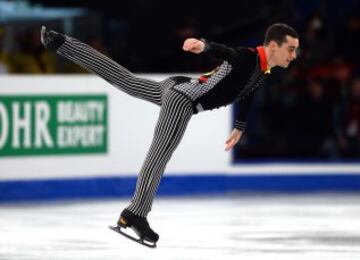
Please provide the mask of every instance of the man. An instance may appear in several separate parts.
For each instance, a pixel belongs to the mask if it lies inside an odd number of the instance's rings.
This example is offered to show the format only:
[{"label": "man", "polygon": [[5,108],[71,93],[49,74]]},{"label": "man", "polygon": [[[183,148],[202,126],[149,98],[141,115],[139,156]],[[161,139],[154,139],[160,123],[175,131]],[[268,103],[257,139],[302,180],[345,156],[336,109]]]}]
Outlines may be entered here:
[{"label": "man", "polygon": [[241,47],[231,48],[224,45],[192,38],[185,40],[182,50],[198,54],[204,53],[222,60],[221,65],[211,72],[204,75],[197,79],[181,76],[170,77],[160,82],[139,78],[109,58],[98,52],[89,46],[75,39],[53,31],[49,31],[43,26],[41,33],[41,41],[47,49],[53,50],[83,67],[99,75],[116,87],[132,96],[146,100],[162,107],[161,108],[152,143],[139,175],[134,196],[129,206],[122,211],[118,222],[117,230],[121,232],[121,228],[131,227],[140,237],[138,242],[149,241],[153,247],[160,237],[150,228],[147,219],[156,192],[167,163],[181,140],[190,119],[194,114],[238,102],[240,108],[234,128],[226,142],[225,150],[229,151],[239,140],[246,126],[246,116],[255,92],[264,82],[272,67],[277,66],[285,68],[296,58],[296,51],[299,45],[299,36],[294,29],[284,24],[274,24],[268,28],[263,45],[254,49]]}]

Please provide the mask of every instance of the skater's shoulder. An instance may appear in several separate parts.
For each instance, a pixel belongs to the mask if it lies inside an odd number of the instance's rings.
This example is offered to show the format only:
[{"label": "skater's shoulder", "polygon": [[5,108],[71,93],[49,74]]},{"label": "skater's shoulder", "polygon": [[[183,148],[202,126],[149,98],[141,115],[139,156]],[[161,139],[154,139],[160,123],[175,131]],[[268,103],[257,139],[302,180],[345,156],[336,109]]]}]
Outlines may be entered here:
[{"label": "skater's shoulder", "polygon": [[236,49],[238,53],[240,61],[241,59],[241,64],[246,67],[252,67],[256,62],[258,57],[258,53],[256,49],[256,48],[241,46],[236,47]]},{"label": "skater's shoulder", "polygon": [[242,55],[252,57],[250,56],[255,57],[256,57],[258,53],[256,49],[257,48],[243,46],[240,46],[236,47],[237,52]]}]

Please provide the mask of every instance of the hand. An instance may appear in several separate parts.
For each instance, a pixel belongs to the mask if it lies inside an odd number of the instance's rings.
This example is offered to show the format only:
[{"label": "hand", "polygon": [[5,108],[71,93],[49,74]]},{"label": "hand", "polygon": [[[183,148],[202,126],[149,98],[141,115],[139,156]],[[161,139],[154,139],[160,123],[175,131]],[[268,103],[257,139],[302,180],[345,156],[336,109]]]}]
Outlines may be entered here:
[{"label": "hand", "polygon": [[232,149],[240,139],[242,135],[243,132],[237,129],[234,129],[231,133],[229,137],[226,141],[225,144],[226,144],[225,149],[225,151],[228,151]]},{"label": "hand", "polygon": [[189,38],[184,41],[183,48],[184,51],[187,51],[198,54],[202,52],[203,52],[204,48],[205,48],[205,44],[204,42],[194,38]]}]

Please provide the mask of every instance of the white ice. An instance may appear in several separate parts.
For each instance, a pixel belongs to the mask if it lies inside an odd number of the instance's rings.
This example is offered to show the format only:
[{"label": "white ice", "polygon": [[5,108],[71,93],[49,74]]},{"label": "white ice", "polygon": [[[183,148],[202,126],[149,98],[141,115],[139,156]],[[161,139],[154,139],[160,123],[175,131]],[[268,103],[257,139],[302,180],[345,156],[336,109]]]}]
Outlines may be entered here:
[{"label": "white ice", "polygon": [[360,196],[354,195],[279,195],[260,194],[255,196],[239,194],[235,196],[192,198],[157,198],[149,217],[149,221],[154,230],[161,235],[156,249],[147,248],[129,240],[108,229],[108,225],[114,225],[121,210],[129,200],[94,201],[55,203],[0,205],[0,259],[13,260],[31,259],[38,260],[59,259],[63,260],[72,259],[124,259],[145,260],[154,259],[158,260],[169,259],[188,260],[209,259],[243,259],[280,260],[284,259],[301,260],[316,259],[337,260],[360,259]]}]

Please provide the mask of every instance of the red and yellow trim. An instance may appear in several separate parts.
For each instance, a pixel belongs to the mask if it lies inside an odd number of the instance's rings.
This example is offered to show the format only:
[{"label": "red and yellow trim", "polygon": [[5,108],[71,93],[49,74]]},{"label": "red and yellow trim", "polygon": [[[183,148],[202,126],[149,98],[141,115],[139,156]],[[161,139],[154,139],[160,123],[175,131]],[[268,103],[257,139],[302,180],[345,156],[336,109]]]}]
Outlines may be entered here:
[{"label": "red and yellow trim", "polygon": [[260,59],[260,63],[261,71],[265,74],[270,74],[271,72],[271,68],[268,63],[267,60],[264,48],[263,46],[259,46],[255,48],[259,54]]},{"label": "red and yellow trim", "polygon": [[202,83],[206,83],[211,76],[219,70],[219,67],[217,67],[217,68],[200,76],[199,78],[199,82]]}]

